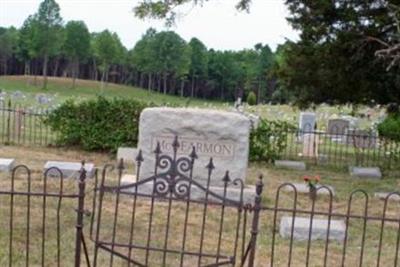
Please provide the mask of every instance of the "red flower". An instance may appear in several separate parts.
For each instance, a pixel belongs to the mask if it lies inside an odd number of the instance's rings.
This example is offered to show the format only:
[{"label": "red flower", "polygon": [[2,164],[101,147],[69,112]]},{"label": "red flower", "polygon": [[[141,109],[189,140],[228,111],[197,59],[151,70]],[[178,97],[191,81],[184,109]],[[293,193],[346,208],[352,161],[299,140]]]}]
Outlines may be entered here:
[{"label": "red flower", "polygon": [[318,183],[319,182],[321,178],[320,177],[318,174],[316,177],[315,175],[315,179]]},{"label": "red flower", "polygon": [[303,179],[306,183],[307,182],[310,180],[310,177],[308,176],[304,176]]}]

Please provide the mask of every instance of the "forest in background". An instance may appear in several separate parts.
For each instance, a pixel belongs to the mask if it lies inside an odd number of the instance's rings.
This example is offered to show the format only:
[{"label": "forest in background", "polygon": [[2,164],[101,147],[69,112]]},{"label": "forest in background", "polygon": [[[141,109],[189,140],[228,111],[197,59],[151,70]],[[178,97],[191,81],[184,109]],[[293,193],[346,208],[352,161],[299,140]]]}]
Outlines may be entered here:
[{"label": "forest in background", "polygon": [[[76,78],[102,81],[104,87],[109,82],[131,85],[167,94],[208,99],[218,99],[231,102],[238,97],[245,99],[250,92],[254,92],[258,103],[266,102],[281,103],[289,102],[302,106],[321,103],[338,104],[367,104],[400,102],[400,75],[398,63],[388,68],[388,61],[376,56],[376,52],[383,48],[382,44],[394,43],[399,39],[398,26],[399,12],[391,6],[391,1],[374,0],[370,1],[318,1],[290,0],[285,1],[290,13],[288,20],[293,27],[301,33],[299,42],[286,41],[273,52],[267,44],[257,44],[252,48],[239,51],[222,51],[210,49],[199,39],[185,40],[173,31],[157,31],[150,28],[131,49],[124,47],[117,34],[107,30],[91,33],[83,21],[63,21],[60,15],[60,9],[55,0],[44,0],[40,5],[38,11],[27,18],[22,27],[0,27],[0,75],[44,75],[44,82],[40,86],[46,87],[46,76],[71,77],[71,88]],[[138,6],[135,12],[141,16],[147,16],[154,11],[150,5],[146,11]]]}]

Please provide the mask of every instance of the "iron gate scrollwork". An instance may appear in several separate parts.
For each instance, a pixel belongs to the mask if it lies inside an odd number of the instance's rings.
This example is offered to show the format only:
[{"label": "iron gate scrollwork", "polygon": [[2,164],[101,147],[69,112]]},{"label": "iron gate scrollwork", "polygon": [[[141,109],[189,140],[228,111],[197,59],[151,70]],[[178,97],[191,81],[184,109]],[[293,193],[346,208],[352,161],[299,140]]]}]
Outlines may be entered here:
[{"label": "iron gate scrollwork", "polygon": [[[100,181],[96,181],[96,186],[93,204],[94,214],[91,221],[90,234],[95,246],[93,266],[103,265],[105,261],[111,266],[119,259],[131,266],[235,266],[254,266],[254,257],[258,226],[262,186],[261,177],[256,187],[254,203],[244,203],[244,185],[241,179],[231,180],[228,170],[222,179],[223,185],[218,192],[214,191],[211,183],[213,171],[215,167],[211,157],[206,167],[207,175],[206,183],[202,183],[193,178],[193,170],[197,156],[194,146],[189,156],[178,155],[179,143],[177,136],[172,143],[173,155],[162,154],[159,142],[154,152],[155,156],[154,174],[144,179],[139,177],[143,158],[141,150],[136,157],[136,182],[127,183],[123,180],[124,166],[122,159],[117,168],[117,178],[106,182],[114,166],[104,166]],[[247,229],[246,221],[251,211],[253,219],[251,229]],[[228,192],[232,187],[239,191],[236,197],[228,196]]]}]

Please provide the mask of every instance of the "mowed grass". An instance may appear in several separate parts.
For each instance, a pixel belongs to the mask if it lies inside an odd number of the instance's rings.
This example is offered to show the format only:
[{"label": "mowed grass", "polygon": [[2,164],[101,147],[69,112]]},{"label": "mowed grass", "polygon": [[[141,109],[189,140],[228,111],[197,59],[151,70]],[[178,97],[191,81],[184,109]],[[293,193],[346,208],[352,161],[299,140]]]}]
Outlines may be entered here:
[{"label": "mowed grass", "polygon": [[130,98],[147,102],[151,102],[158,105],[197,106],[222,106],[223,103],[218,101],[206,101],[199,99],[192,99],[184,97],[173,96],[143,89],[135,87],[109,83],[103,89],[99,81],[83,80],[77,79],[76,86],[73,90],[71,87],[72,82],[70,78],[48,77],[48,87],[45,91],[42,87],[42,77],[38,75],[36,86],[34,76],[0,76],[0,88],[6,92],[12,92],[19,91],[27,95],[25,99],[15,99],[12,101],[24,105],[28,105],[35,106],[39,105],[34,97],[38,94],[46,94],[55,96],[55,103],[61,103],[68,99],[72,99],[81,100],[93,98],[99,95],[107,97],[115,97]]},{"label": "mowed grass", "polygon": [[[71,89],[71,78],[48,77],[48,90],[43,90],[41,85],[42,81],[42,77],[38,75],[36,85],[34,83],[34,76],[0,76],[0,89],[9,92],[21,91],[27,96],[24,98],[18,98],[12,99],[13,103],[26,107],[46,108],[50,105],[58,104],[63,102],[68,99],[82,100],[96,97],[98,95],[102,95],[108,97],[117,97],[130,98],[146,102],[151,102],[157,105],[177,106],[184,107],[193,107],[226,110],[231,111],[233,107],[233,103],[193,98],[174,96],[157,92],[130,86],[126,86],[118,84],[108,83],[107,87],[101,89],[101,83],[97,81],[85,80],[77,80],[75,89]],[[295,106],[289,105],[281,105],[261,104],[254,106],[248,106],[244,103],[246,99],[243,99],[244,107],[244,111],[254,114],[269,120],[281,120],[288,121],[297,125],[301,110]],[[308,111],[316,112],[318,128],[320,130],[326,130],[329,118],[337,117],[343,115],[349,115],[352,111],[352,106],[342,105],[333,106],[325,105],[319,105],[314,109],[310,108]],[[366,106],[358,106],[358,114],[363,115],[370,114],[370,118],[364,117],[359,119],[359,126],[362,128],[368,128],[381,117],[385,114],[384,107],[376,106],[373,109]],[[39,104],[34,97],[39,94],[46,94],[51,96],[55,96],[54,101],[48,104]]]},{"label": "mowed grass", "polygon": [[[284,182],[302,182],[302,175],[321,175],[323,184],[334,186],[336,194],[332,201],[332,212],[346,214],[350,193],[357,188],[366,191],[368,195],[368,215],[372,217],[382,217],[383,201],[374,198],[373,193],[379,191],[399,191],[400,181],[395,179],[385,179],[381,181],[354,180],[346,173],[313,168],[305,172],[276,169],[270,165],[250,163],[246,184],[255,184],[258,174],[262,173],[264,177],[263,206],[274,207],[277,188]],[[45,250],[45,266],[54,266],[57,261],[57,243],[59,239],[61,248],[60,252],[61,266],[73,266],[75,238],[76,200],[62,199],[60,213],[60,229],[57,229],[57,208],[60,203],[60,198],[48,198],[45,206],[46,230],[43,234],[43,197],[31,197],[30,246],[31,267],[42,264],[41,248],[44,243]],[[16,158],[17,164],[25,164],[32,169],[32,191],[43,192],[43,180],[42,171],[44,163],[49,160],[79,161],[85,159],[89,162],[93,162],[100,168],[107,163],[116,163],[114,155],[84,152],[77,150],[46,148],[34,148],[6,146],[1,148],[0,157],[9,157]],[[168,202],[155,202],[150,245],[161,248],[166,244],[169,249],[181,250],[182,245],[186,206],[186,202],[172,204],[171,213],[167,214]],[[289,240],[279,237],[279,224],[281,216],[292,213],[279,212],[274,226],[274,211],[263,211],[261,215],[257,249],[257,259],[256,266],[270,266],[273,233],[275,232],[275,266],[287,266],[289,246]],[[219,233],[223,233],[221,253],[230,253],[234,247],[234,237],[236,233],[237,210],[226,207],[221,231],[220,219],[222,210],[219,206],[209,206],[207,212],[203,252],[212,253],[217,244]],[[27,196],[14,196],[13,225],[13,259],[14,267],[24,265],[25,258],[27,211]],[[134,198],[120,195],[118,207],[116,235],[115,241],[129,245]],[[348,240],[345,266],[359,266],[364,223],[364,219],[350,219]],[[382,220],[368,220],[366,224],[365,246],[363,257],[363,266],[376,266]],[[148,225],[151,205],[149,199],[138,199],[135,215],[135,227],[133,233],[133,244],[146,246],[148,237]],[[0,238],[0,266],[8,265],[10,226],[10,197],[3,194],[0,198],[1,231]],[[200,233],[204,206],[200,204],[190,204],[186,241],[186,250],[199,251]],[[386,222],[384,226],[381,261],[381,266],[393,266],[397,239],[399,232],[399,222]],[[102,241],[112,241],[113,224],[115,219],[116,195],[109,193],[105,195],[100,235]],[[310,266],[322,266],[325,254],[325,241],[313,241],[311,245]],[[328,266],[341,266],[343,245],[333,240],[329,245],[327,260]],[[305,266],[307,242],[295,241],[291,266]],[[365,212],[365,197],[358,193],[354,196],[351,214],[362,216]],[[400,202],[390,201],[387,210],[386,217],[399,220],[400,215]],[[279,207],[291,208],[293,204],[293,193],[282,192],[279,201]],[[149,252],[149,266],[162,266],[164,254],[160,252]],[[86,209],[93,212],[92,206],[94,179],[90,179],[87,184]],[[24,191],[27,187],[26,175],[21,172],[17,175],[14,186],[15,191]],[[90,231],[90,216],[86,216],[84,231],[91,259],[93,255],[93,242],[89,241]],[[324,196],[319,196],[315,210],[328,212],[330,200]],[[166,266],[179,266],[181,258],[179,254],[166,253]],[[311,210],[311,203],[307,195],[300,195],[297,204],[298,209]],[[66,179],[64,183],[64,192],[77,193],[77,184],[75,180]],[[1,173],[1,191],[11,190],[9,174]],[[102,251],[99,256],[98,266],[108,266],[110,262],[110,253]],[[58,178],[48,180],[47,192],[58,192],[60,183]],[[183,260],[185,266],[197,266],[197,257],[185,256]],[[106,184],[117,184],[116,169],[107,175]],[[145,251],[136,249],[131,252],[142,263],[145,259]],[[114,266],[129,266],[126,262],[114,256]],[[245,232],[249,238],[252,212],[248,216]],[[165,243],[166,231],[166,223],[169,217],[169,241]],[[117,247],[116,250],[128,256],[130,250]],[[243,245],[239,242],[238,250],[239,256]],[[132,165],[125,172],[133,173]],[[213,262],[203,258],[203,264]]]}]

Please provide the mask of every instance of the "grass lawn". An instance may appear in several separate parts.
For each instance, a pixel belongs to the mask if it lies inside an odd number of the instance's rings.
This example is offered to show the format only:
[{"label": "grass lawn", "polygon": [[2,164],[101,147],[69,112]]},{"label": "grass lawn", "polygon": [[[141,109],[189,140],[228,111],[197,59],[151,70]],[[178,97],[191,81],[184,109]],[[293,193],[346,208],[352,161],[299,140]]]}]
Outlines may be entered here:
[{"label": "grass lawn", "polygon": [[[77,80],[76,89],[71,89],[71,79],[67,78],[63,78],[49,77],[47,90],[43,90],[40,85],[41,81],[41,76],[37,77],[37,85],[34,86],[34,76],[0,76],[0,89],[9,92],[22,91],[26,96],[25,98],[13,99],[12,101],[25,107],[47,108],[47,104],[39,105],[35,98],[36,94],[45,94],[55,96],[55,101],[49,104],[61,103],[67,99],[71,99],[81,100],[94,97],[99,94],[109,97],[117,97],[132,98],[147,102],[152,102],[158,105],[170,105],[229,110],[233,107],[233,103],[224,103],[219,101],[185,98],[153,92],[148,92],[147,90],[134,87],[110,83],[106,88],[101,89],[100,82],[87,80]],[[288,105],[274,105],[265,104],[254,106],[246,106],[244,110],[270,120],[282,120],[289,121],[297,125],[300,112],[298,108]],[[349,115],[353,109],[349,106],[336,106],[320,105],[314,110],[309,108],[309,111],[315,111],[317,116],[318,129],[322,130],[326,129],[328,120],[331,116]],[[358,114],[365,115],[368,111],[371,115],[370,119],[364,118],[359,118],[359,126],[362,128],[368,128],[380,117],[384,115],[384,109],[380,107],[369,108],[365,106],[360,106],[358,110]]]},{"label": "grass lawn", "polygon": [[[198,99],[183,98],[164,94],[133,87],[110,83],[102,90],[100,82],[88,80],[76,80],[76,88],[71,89],[71,79],[67,78],[48,77],[48,88],[44,91],[40,85],[42,79],[39,75],[37,79],[37,86],[34,85],[34,76],[0,76],[0,88],[6,92],[11,92],[20,91],[27,95],[25,99],[15,99],[19,104],[32,106],[39,105],[34,97],[38,94],[45,94],[55,96],[55,103],[61,103],[67,99],[73,99],[80,100],[92,98],[98,95],[102,95],[108,97],[119,97],[136,99],[147,102],[152,102],[159,105],[165,105],[163,104],[184,106],[188,105],[197,106],[206,106],[211,105],[218,106],[222,106],[223,102],[213,101],[205,101]],[[42,105],[44,108],[46,105]]]},{"label": "grass lawn", "polygon": [[[304,174],[322,176],[322,183],[335,187],[336,194],[332,202],[333,212],[343,214],[347,213],[347,203],[350,193],[357,188],[365,190],[369,194],[368,207],[368,216],[382,217],[383,201],[374,198],[373,193],[377,191],[399,191],[400,180],[390,179],[379,181],[367,181],[351,179],[348,173],[314,168],[306,172],[282,170],[263,164],[250,163],[247,184],[254,184],[259,173],[264,174],[263,206],[275,206],[275,197],[278,186],[285,182],[301,182]],[[57,258],[57,236],[59,236],[61,250],[60,257],[62,266],[73,266],[74,235],[76,200],[63,199],[60,220],[61,231],[57,234],[57,216],[56,212],[59,199],[47,199],[46,208],[46,233],[42,232],[43,198],[32,198],[32,206],[30,237],[31,261],[32,266],[40,265],[43,240],[46,249],[45,266],[54,266]],[[49,148],[36,148],[5,146],[0,148],[0,157],[16,158],[17,164],[25,164],[32,169],[32,191],[42,192],[43,188],[42,167],[47,160],[79,161],[84,159],[99,166],[115,161],[114,155],[91,153],[73,150]],[[287,266],[289,242],[278,235],[280,217],[292,213],[279,212],[277,216],[277,224],[274,229],[273,211],[265,211],[261,213],[256,266],[270,266],[272,234],[276,232],[275,251],[275,266]],[[167,202],[158,202],[155,207],[152,246],[164,246],[165,224],[167,216],[171,218],[170,238],[167,247],[178,249],[182,238],[184,204],[174,204],[171,215],[166,214]],[[13,262],[15,266],[23,266],[25,257],[26,219],[27,196],[14,196]],[[360,219],[350,219],[349,224],[349,236],[345,266],[359,266],[358,258],[360,254],[364,221]],[[1,195],[0,222],[0,246],[0,266],[8,265],[8,254],[10,214],[10,196]],[[381,220],[367,221],[363,266],[376,266]],[[387,222],[384,227],[381,266],[393,266],[394,256],[399,228],[399,223]],[[119,205],[118,224],[116,232],[116,241],[127,242],[132,214],[132,198],[121,197]],[[141,200],[136,211],[137,218],[134,234],[135,241],[142,245],[147,235],[147,220],[149,212],[149,201]],[[202,206],[192,205],[188,227],[187,248],[197,249],[199,232],[197,230],[200,222]],[[207,217],[207,224],[204,249],[209,250],[214,246],[217,239],[219,226],[216,222],[221,210],[220,208],[210,208]],[[103,211],[104,225],[102,237],[108,240],[111,236],[116,197],[111,194],[106,197]],[[234,235],[235,211],[226,209],[222,239],[224,251],[232,247],[232,239]],[[311,248],[310,266],[323,266],[325,243],[320,241],[313,241]],[[339,242],[329,242],[328,266],[340,266],[342,246]],[[296,241],[294,245],[292,266],[304,266],[307,243]],[[357,193],[352,206],[351,215],[363,215],[365,199]],[[390,202],[388,206],[387,217],[400,219],[400,207],[398,202]],[[293,194],[283,192],[278,206],[290,208],[293,204]],[[15,179],[15,190],[27,190],[27,177],[20,173]],[[87,183],[86,209],[92,210],[93,178]],[[299,195],[297,206],[302,209],[311,210],[310,200],[307,195]],[[316,203],[316,211],[327,211],[329,202],[327,197],[320,196]],[[150,266],[161,266],[163,253],[150,253]],[[3,191],[10,190],[9,174],[1,173],[0,185]],[[93,244],[89,239],[89,225],[90,217],[85,217],[86,222],[84,227],[86,239],[92,258]],[[76,182],[70,179],[65,181],[64,192],[76,192]],[[108,253],[101,252],[98,266],[109,265],[110,258]],[[60,179],[50,179],[47,190],[57,192]],[[168,266],[179,266],[179,258],[167,254]],[[191,257],[186,257],[184,266],[195,266],[197,261]],[[116,171],[108,175],[109,183],[116,183]],[[114,257],[114,266],[128,266],[124,262]],[[134,251],[137,258],[144,258],[143,253]],[[126,172],[133,171],[131,166]],[[251,218],[249,213],[248,226]]]}]

